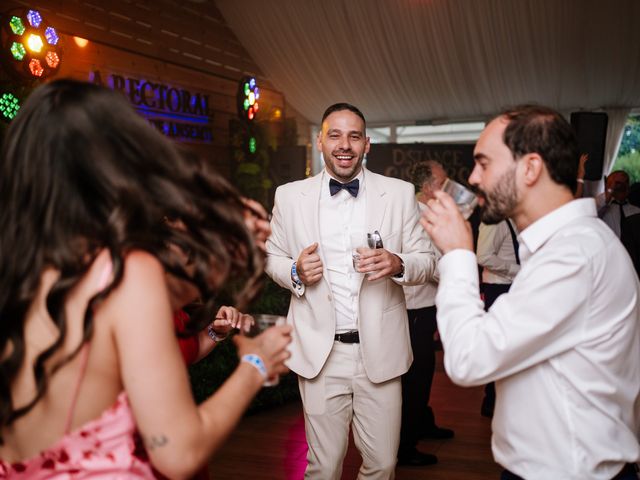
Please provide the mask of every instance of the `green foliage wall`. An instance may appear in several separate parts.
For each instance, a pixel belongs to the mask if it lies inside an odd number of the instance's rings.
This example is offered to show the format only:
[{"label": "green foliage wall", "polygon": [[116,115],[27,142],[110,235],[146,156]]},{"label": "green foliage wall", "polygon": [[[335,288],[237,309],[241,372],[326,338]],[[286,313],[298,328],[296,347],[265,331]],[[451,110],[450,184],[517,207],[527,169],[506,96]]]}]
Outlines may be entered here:
[{"label": "green foliage wall", "polygon": [[630,179],[630,183],[640,182],[640,116],[630,116],[625,126],[618,155],[613,167],[612,171],[617,170],[625,170],[629,175]]}]

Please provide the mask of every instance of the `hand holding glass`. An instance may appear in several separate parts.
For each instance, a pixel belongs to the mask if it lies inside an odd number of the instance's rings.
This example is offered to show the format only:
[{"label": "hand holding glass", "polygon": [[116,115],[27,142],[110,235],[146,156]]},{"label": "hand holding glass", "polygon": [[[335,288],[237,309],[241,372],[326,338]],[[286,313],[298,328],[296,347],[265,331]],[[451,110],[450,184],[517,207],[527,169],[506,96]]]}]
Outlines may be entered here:
[{"label": "hand holding glass", "polygon": [[[278,325],[284,325],[286,321],[286,317],[277,315],[261,314],[257,314],[252,316],[254,320],[252,324],[244,324],[240,330],[241,334],[247,337],[256,337],[269,328]],[[279,382],[279,375],[266,380],[263,385],[266,386],[276,386]]]},{"label": "hand holding glass", "polygon": [[461,184],[457,182],[447,178],[441,189],[453,198],[453,199],[465,220],[470,217],[478,202],[475,194]]},{"label": "hand holding glass", "polygon": [[350,234],[350,246],[351,250],[353,267],[356,272],[360,273],[358,269],[359,267],[360,253],[358,250],[362,249],[369,248],[367,241],[368,241],[367,235],[363,232],[358,232]]},{"label": "hand holding glass", "polygon": [[[352,259],[354,270],[360,274],[359,265],[361,249],[374,249],[383,247],[380,233],[377,230],[372,233],[352,233],[350,236],[350,243],[352,254]],[[369,275],[375,272],[365,272]]]}]

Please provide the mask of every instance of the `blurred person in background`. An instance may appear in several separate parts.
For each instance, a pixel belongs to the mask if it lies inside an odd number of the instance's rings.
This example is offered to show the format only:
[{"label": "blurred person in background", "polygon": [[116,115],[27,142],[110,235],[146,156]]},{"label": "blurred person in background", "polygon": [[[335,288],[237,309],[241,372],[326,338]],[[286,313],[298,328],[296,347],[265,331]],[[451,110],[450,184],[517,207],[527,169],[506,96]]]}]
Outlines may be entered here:
[{"label": "blurred person in background", "polygon": [[[402,418],[398,459],[398,464],[406,466],[423,466],[437,463],[437,456],[417,451],[417,443],[421,438],[448,439],[455,437],[453,430],[437,426],[433,410],[429,404],[436,364],[435,345],[435,336],[437,329],[435,299],[438,284],[437,269],[432,280],[420,285],[403,287],[406,301],[411,343],[414,358],[410,368],[402,377]],[[440,189],[448,177],[442,165],[433,159],[415,165],[413,172],[412,179],[417,191],[416,197],[420,211],[424,211],[429,200],[435,198],[434,192]],[[436,259],[440,253],[436,251]]]}]

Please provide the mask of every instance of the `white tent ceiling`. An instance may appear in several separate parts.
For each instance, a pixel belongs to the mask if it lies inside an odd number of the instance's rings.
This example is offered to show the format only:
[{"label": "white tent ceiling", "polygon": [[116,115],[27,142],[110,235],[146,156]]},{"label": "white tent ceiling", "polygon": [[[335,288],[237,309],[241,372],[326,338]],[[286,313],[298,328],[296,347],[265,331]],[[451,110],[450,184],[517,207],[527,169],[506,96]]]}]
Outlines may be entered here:
[{"label": "white tent ceiling", "polygon": [[325,108],[334,102],[347,101],[361,107],[370,124],[438,122],[445,120],[484,119],[504,107],[529,102],[549,105],[563,111],[640,107],[640,36],[637,25],[640,18],[640,0],[236,0],[216,0],[216,4],[231,28],[266,76],[283,93],[290,104],[312,123],[318,123]]}]

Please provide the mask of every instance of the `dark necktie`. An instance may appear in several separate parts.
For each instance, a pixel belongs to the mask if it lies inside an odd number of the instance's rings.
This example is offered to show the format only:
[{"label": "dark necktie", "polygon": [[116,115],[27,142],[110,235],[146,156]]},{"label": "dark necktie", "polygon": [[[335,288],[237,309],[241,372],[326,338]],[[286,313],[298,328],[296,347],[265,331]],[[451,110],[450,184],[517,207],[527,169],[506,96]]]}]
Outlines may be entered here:
[{"label": "dark necktie", "polygon": [[349,182],[343,184],[339,182],[332,178],[331,178],[329,183],[330,193],[332,197],[342,189],[347,190],[353,197],[357,197],[359,189],[359,179],[355,179]]},{"label": "dark necktie", "polygon": [[509,229],[513,245],[516,262],[519,266],[520,264],[519,251],[519,243],[517,239],[517,236],[513,227],[508,219],[505,220]]},{"label": "dark necktie", "polygon": [[620,238],[622,239],[625,232],[626,218],[624,211],[624,203],[615,202],[619,204],[620,214]]}]

